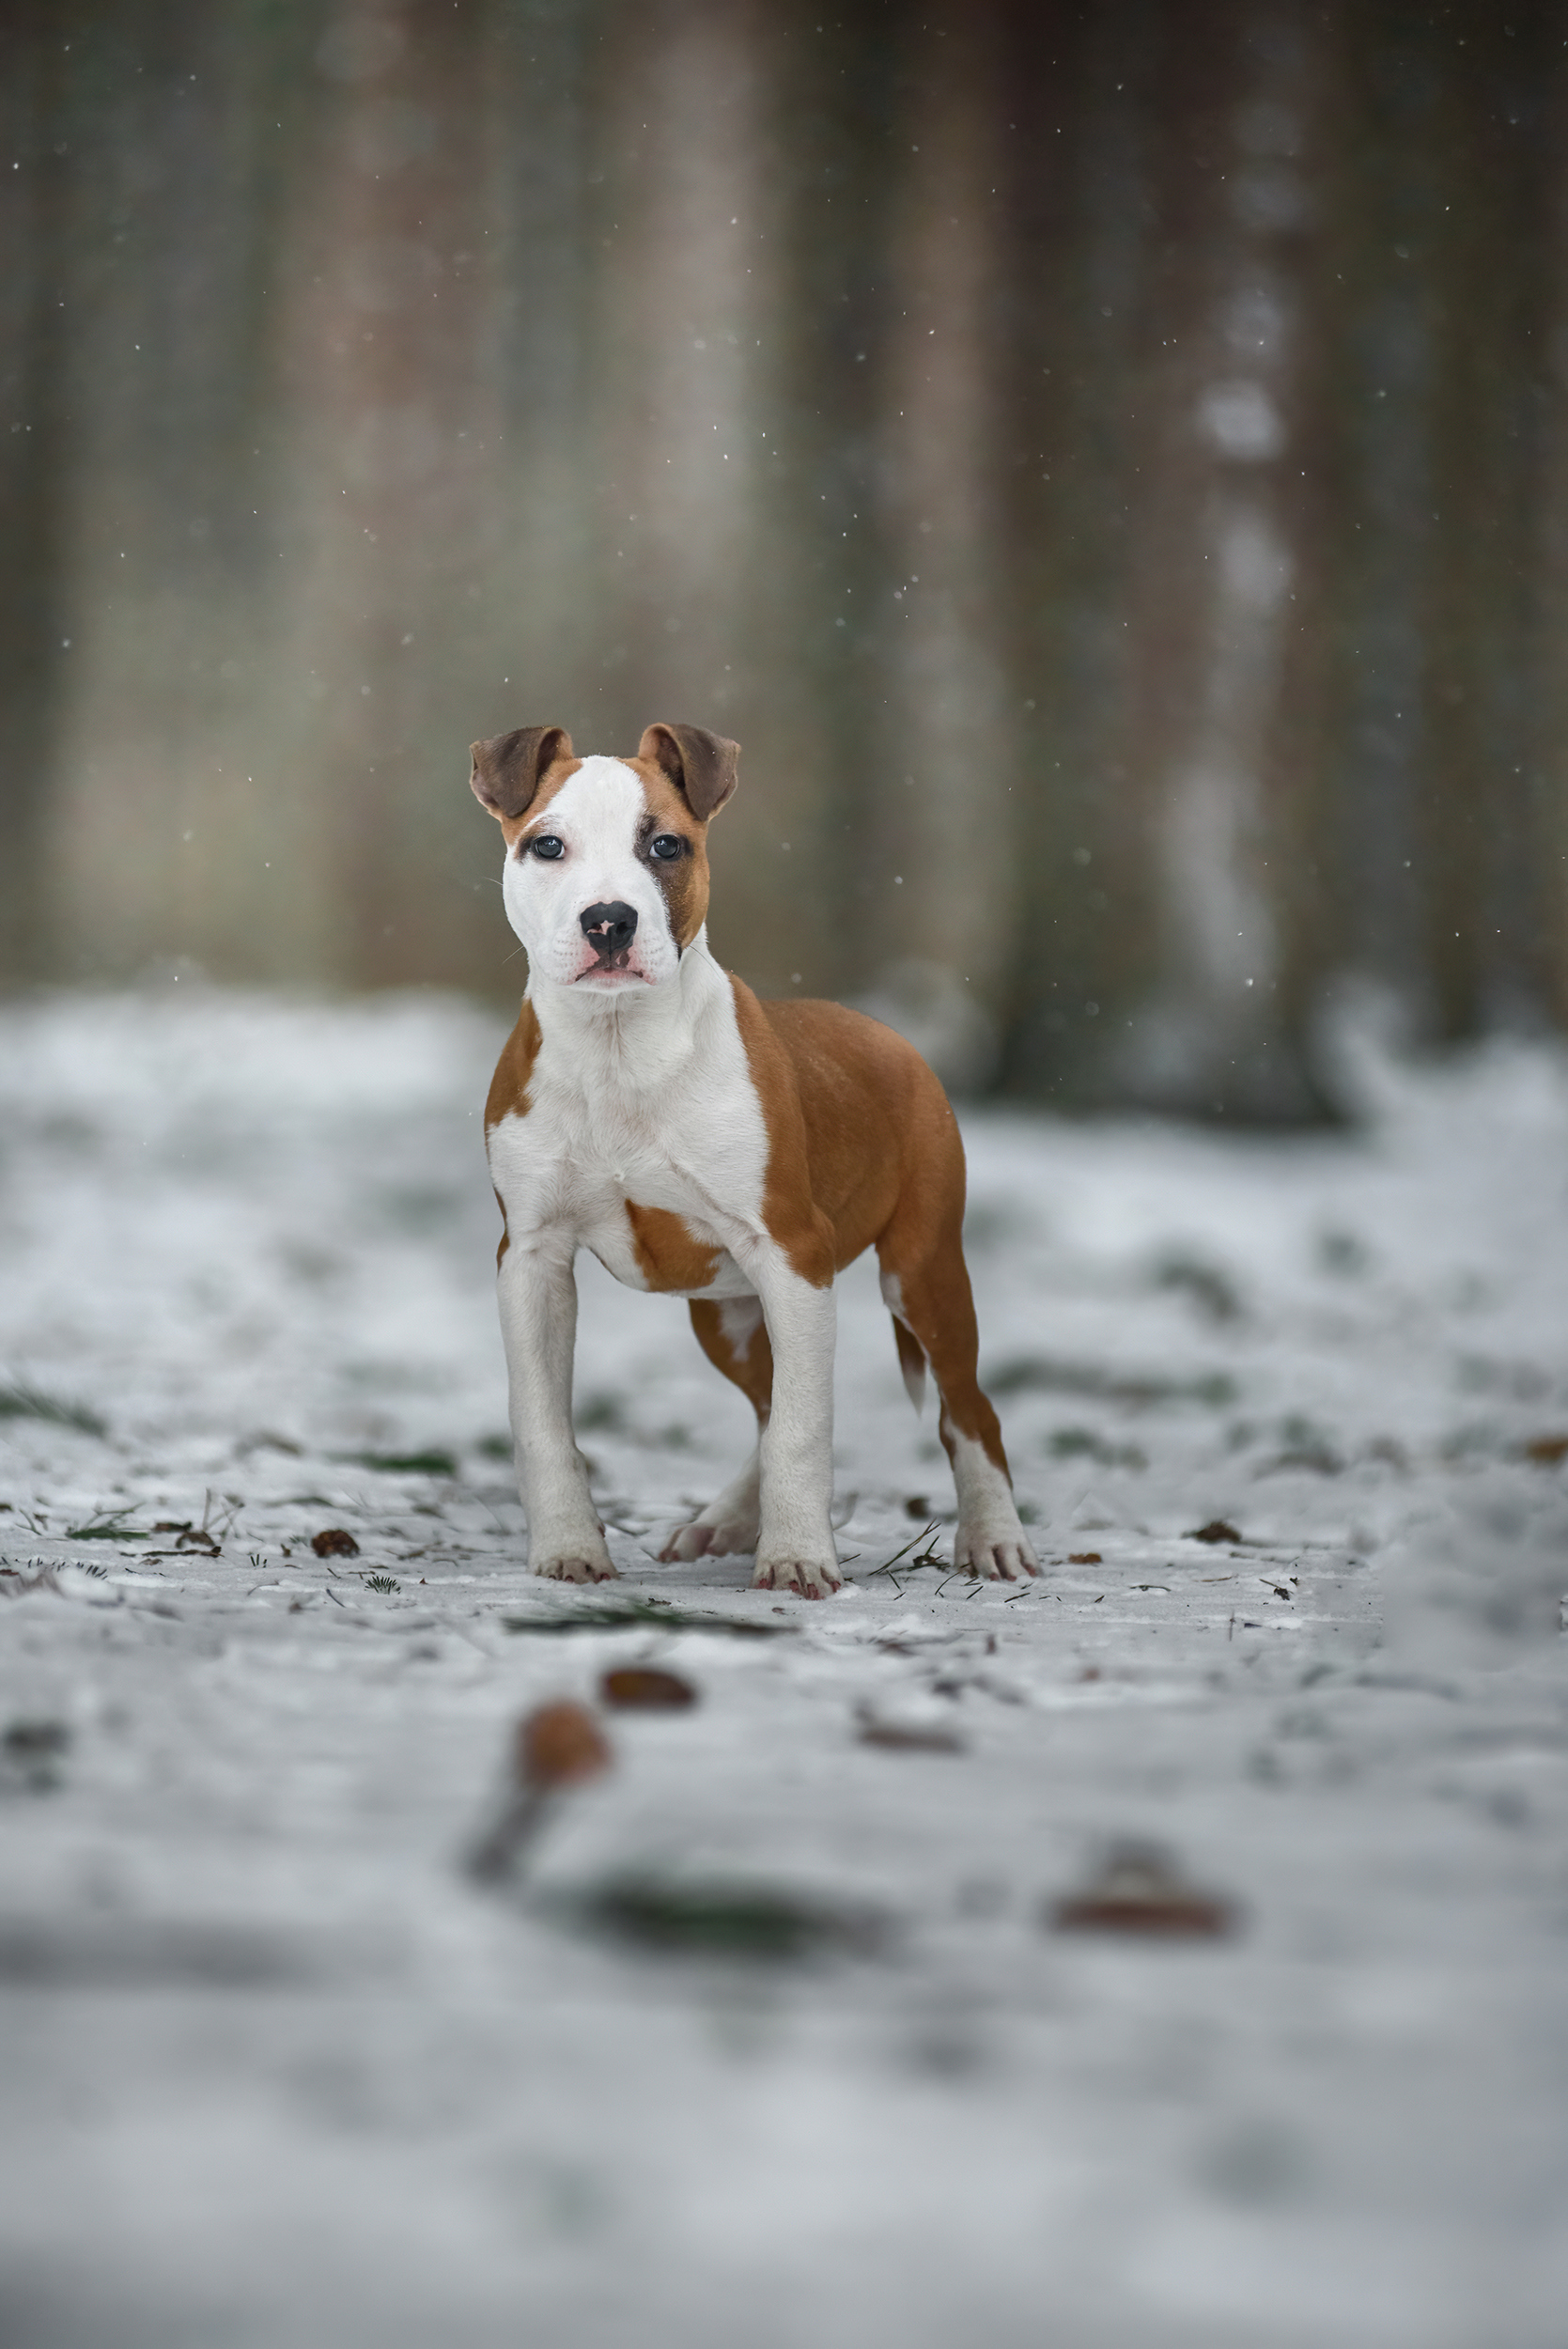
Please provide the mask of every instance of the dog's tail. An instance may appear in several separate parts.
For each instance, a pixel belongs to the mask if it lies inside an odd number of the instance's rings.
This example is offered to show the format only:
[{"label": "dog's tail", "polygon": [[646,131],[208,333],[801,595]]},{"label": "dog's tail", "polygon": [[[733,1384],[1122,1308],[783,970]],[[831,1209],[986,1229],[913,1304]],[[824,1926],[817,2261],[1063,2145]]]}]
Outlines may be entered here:
[{"label": "dog's tail", "polygon": [[917,1414],[923,1411],[925,1391],[927,1365],[926,1356],[913,1333],[895,1316],[893,1321],[901,1369],[907,1391]]}]

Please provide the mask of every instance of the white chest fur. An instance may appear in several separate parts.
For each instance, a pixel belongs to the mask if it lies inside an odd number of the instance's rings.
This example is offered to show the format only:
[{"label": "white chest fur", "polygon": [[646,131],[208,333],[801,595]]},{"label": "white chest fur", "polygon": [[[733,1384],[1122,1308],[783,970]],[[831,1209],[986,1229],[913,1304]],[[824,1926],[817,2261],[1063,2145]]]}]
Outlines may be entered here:
[{"label": "white chest fur", "polygon": [[653,1285],[639,1257],[627,1203],[682,1218],[696,1246],[716,1252],[712,1278],[701,1286],[680,1285],[677,1293],[719,1297],[747,1295],[752,1287],[731,1252],[767,1239],[761,1211],[768,1159],[767,1128],[738,1030],[731,987],[699,938],[686,953],[676,988],[579,1002],[549,988],[535,1000],[542,1032],[523,1112],[504,1117],[488,1138],[491,1176],[505,1212],[509,1247],[568,1256],[588,1247],[616,1278],[636,1288]]}]

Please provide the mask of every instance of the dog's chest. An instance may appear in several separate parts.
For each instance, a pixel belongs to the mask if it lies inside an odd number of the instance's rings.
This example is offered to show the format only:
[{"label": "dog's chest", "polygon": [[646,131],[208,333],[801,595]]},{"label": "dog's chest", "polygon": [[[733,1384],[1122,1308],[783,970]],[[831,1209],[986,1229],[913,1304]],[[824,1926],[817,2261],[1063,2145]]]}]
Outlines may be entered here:
[{"label": "dog's chest", "polygon": [[615,1278],[628,1285],[689,1298],[724,1299],[751,1295],[753,1285],[740,1271],[713,1221],[696,1208],[665,1208],[632,1196],[610,1200],[602,1212],[585,1221],[580,1239]]},{"label": "dog's chest", "polygon": [[768,1143],[760,1105],[742,1056],[724,1050],[703,1051],[658,1084],[630,1084],[569,1056],[542,1053],[534,1072],[525,1113],[505,1117],[489,1135],[490,1165],[513,1245],[568,1243],[588,1248],[615,1278],[632,1287],[719,1299],[751,1294],[752,1284],[730,1255],[731,1245],[759,1231]]}]

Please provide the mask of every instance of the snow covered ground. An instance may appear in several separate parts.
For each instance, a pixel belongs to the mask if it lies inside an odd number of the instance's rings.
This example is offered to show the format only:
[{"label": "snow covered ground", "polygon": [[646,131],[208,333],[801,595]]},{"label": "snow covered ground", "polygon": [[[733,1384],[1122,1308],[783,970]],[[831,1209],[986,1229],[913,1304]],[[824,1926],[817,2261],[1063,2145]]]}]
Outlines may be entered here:
[{"label": "snow covered ground", "polygon": [[[530,1582],[509,1469],[478,1112],[502,1024],[464,1003],[418,997],[335,1007],[152,992],[9,1007],[0,1024],[0,2013],[5,2108],[0,2333],[8,2349],[259,2349],[537,2343],[719,2349],[1343,2345],[1552,2349],[1568,2336],[1568,1067],[1546,1050],[1498,1049],[1436,1074],[1352,1053],[1366,1122],[1355,1136],[1293,1143],[971,1113],[971,1250],[988,1376],[1048,1570],[1029,1590],[974,1585],[895,1552],[952,1507],[945,1464],[903,1396],[890,1329],[864,1267],[842,1283],[838,1460],[846,1594],[819,1607],[748,1592],[746,1561],[656,1564],[660,1531],[730,1473],[749,1438],[746,1409],[700,1358],[680,1308],[582,1274],[579,1420],[625,1581],[592,1593]],[[616,1766],[561,1803],[515,1881],[475,1884],[463,1862],[503,1797],[513,1725],[547,1697],[596,1698],[607,1666],[647,1659],[686,1676],[694,1708],[604,1716]],[[1129,1839],[1226,1907],[1231,1933],[1188,1938],[1057,1930],[1055,1912]],[[692,1886],[782,1923],[777,1952],[733,1954],[677,1907]],[[603,1893],[634,1875],[673,1937],[654,1947],[605,1929]],[[360,1554],[318,1558],[311,1536],[349,1531]]]}]

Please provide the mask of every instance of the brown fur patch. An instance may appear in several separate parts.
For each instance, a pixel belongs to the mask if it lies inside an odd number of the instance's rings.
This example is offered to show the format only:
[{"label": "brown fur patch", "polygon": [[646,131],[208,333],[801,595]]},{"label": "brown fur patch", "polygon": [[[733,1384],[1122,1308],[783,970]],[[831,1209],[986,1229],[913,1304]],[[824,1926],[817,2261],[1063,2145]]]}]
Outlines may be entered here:
[{"label": "brown fur patch", "polygon": [[581,757],[573,755],[557,759],[541,776],[537,789],[527,807],[516,817],[497,816],[509,851],[514,848],[522,832],[536,828],[539,815],[550,800],[556,796],[583,763]]},{"label": "brown fur patch", "polygon": [[551,765],[573,758],[571,738],[558,724],[520,729],[471,744],[472,768],[470,783],[475,797],[499,819],[519,819],[525,817]]},{"label": "brown fur patch", "polygon": [[[504,1047],[491,1080],[485,1110],[486,1138],[507,1114],[525,1114],[529,1107],[528,1089],[540,1042],[539,1023],[532,1004],[526,998],[521,1003],[519,1019]],[[505,1206],[497,1190],[497,1202],[502,1213],[503,1234],[497,1251],[498,1268],[510,1244]]]},{"label": "brown fur patch", "polygon": [[503,1049],[489,1085],[485,1112],[486,1137],[507,1114],[525,1114],[529,1106],[527,1093],[541,1040],[539,1024],[532,1002],[522,999],[519,1018]]},{"label": "brown fur patch", "polygon": [[[655,762],[639,757],[625,760],[643,783],[647,813],[639,832],[638,853],[653,875],[664,897],[671,934],[683,952],[697,936],[706,916],[709,894],[709,873],[706,847],[706,825],[693,817],[681,792]],[[676,834],[686,841],[689,852],[674,863],[664,863],[647,854],[650,840],[665,832]]]},{"label": "brown fur patch", "polygon": [[813,1174],[800,1085],[789,1053],[766,1014],[778,1006],[764,1006],[744,983],[731,973],[737,1025],[770,1140],[762,1206],[764,1224],[799,1275],[819,1288],[830,1285],[839,1262],[833,1227],[814,1198]]},{"label": "brown fur patch", "polygon": [[905,1330],[928,1361],[942,1400],[941,1433],[977,1440],[1004,1474],[1007,1467],[996,1414],[977,1383],[978,1332],[961,1239],[965,1195],[964,1158],[956,1121],[939,1081],[911,1045],[880,1023],[832,1003],[759,1002],[740,981],[732,978],[740,1032],[771,1139],[763,1206],[764,1221],[798,1272],[820,1285],[873,1245],[884,1272],[899,1280]]},{"label": "brown fur patch", "polygon": [[696,818],[706,823],[726,803],[736,787],[740,744],[702,728],[656,721],[643,731],[637,756],[655,761],[680,789]]},{"label": "brown fur patch", "polygon": [[692,1299],[689,1308],[694,1332],[709,1361],[751,1400],[760,1423],[765,1424],[770,1413],[773,1364],[771,1346],[765,1322],[759,1319],[744,1350],[736,1349],[724,1332],[721,1305],[708,1299]]},{"label": "brown fur patch", "polygon": [[652,1290],[679,1292],[707,1287],[716,1276],[720,1251],[696,1241],[683,1217],[667,1210],[641,1206],[628,1200],[626,1209],[637,1262]]}]

